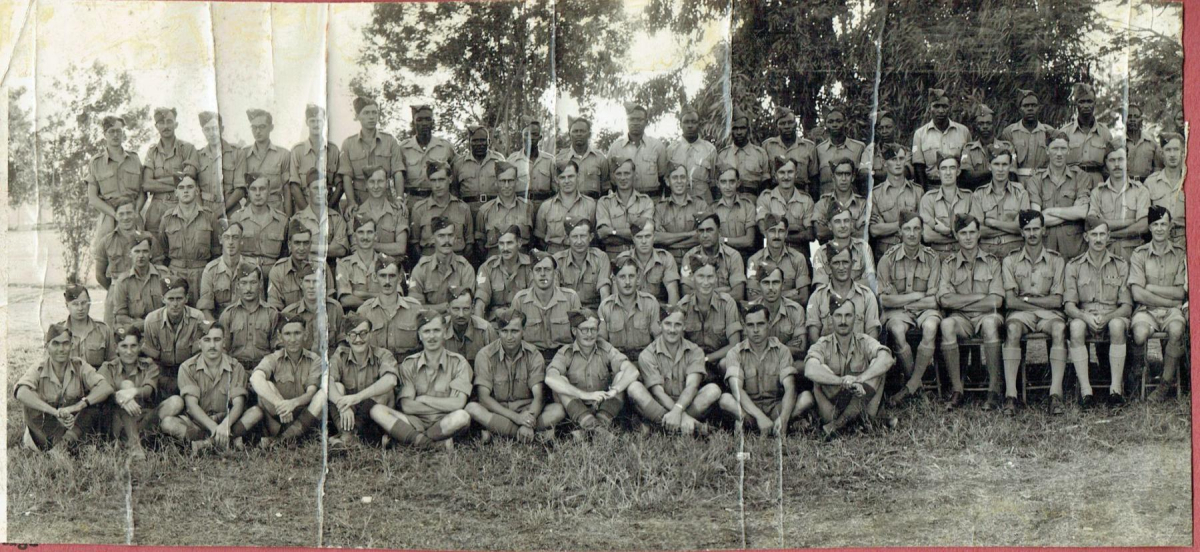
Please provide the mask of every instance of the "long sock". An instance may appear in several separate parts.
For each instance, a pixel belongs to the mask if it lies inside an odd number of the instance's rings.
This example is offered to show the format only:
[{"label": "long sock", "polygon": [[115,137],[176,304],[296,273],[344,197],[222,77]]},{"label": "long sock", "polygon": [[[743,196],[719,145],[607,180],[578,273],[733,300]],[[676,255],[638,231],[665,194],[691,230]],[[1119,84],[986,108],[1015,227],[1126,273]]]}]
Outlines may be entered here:
[{"label": "long sock", "polygon": [[317,418],[310,413],[306,408],[300,414],[287,429],[285,429],[281,436],[282,439],[296,439],[303,435],[318,422]]},{"label": "long sock", "polygon": [[230,429],[230,433],[231,437],[235,438],[244,436],[248,430],[243,423],[239,420],[232,425]]},{"label": "long sock", "polygon": [[660,403],[652,397],[647,400],[636,405],[641,414],[650,421],[654,423],[660,423],[662,419],[668,412]]},{"label": "long sock", "polygon": [[984,359],[988,372],[989,392],[1001,393],[1001,367],[1003,363],[1001,351],[1002,346],[1000,341],[985,341],[982,346]]},{"label": "long sock", "polygon": [[187,428],[185,436],[188,441],[200,441],[206,439],[207,435],[204,431],[199,428],[189,424]]},{"label": "long sock", "polygon": [[1123,381],[1127,347],[1125,343],[1117,344],[1110,343],[1109,349],[1110,367],[1112,382],[1111,390],[1120,393],[1124,393]]},{"label": "long sock", "polygon": [[490,431],[497,434],[512,437],[517,435],[519,428],[516,424],[504,416],[489,412],[481,421],[483,426]]},{"label": "long sock", "polygon": [[403,443],[414,443],[418,441],[418,437],[423,437],[413,426],[403,419],[397,419],[387,431],[388,434],[397,441]]},{"label": "long sock", "polygon": [[1089,368],[1089,354],[1087,346],[1072,346],[1069,350],[1070,355],[1080,387],[1082,395],[1086,396],[1094,394],[1090,383]]},{"label": "long sock", "polygon": [[[1005,392],[1006,396],[1013,397],[1017,397],[1017,382],[1021,360],[1021,347],[1019,346],[1004,346],[1002,350],[1002,357],[1004,370]],[[990,363],[989,366],[989,387],[991,384],[991,380]]]},{"label": "long sock", "polygon": [[1169,343],[1164,345],[1164,357],[1163,380],[1167,383],[1172,383],[1176,381],[1178,368],[1181,360],[1185,353],[1183,346],[1180,344],[1171,344]]},{"label": "long sock", "polygon": [[899,348],[896,349],[896,355],[900,361],[901,365],[904,370],[905,374],[912,374],[914,367],[913,351],[909,345],[906,342],[901,344]]},{"label": "long sock", "polygon": [[1064,347],[1052,345],[1048,353],[1050,368],[1051,366],[1051,388],[1050,393],[1053,395],[1062,395],[1063,391],[1063,382],[1065,375],[1067,360],[1067,354]]},{"label": "long sock", "polygon": [[1146,362],[1146,351],[1147,345],[1144,343],[1140,345],[1135,343],[1131,344],[1127,342],[1126,350],[1127,354],[1126,361],[1126,365],[1129,369],[1126,375],[1126,388],[1130,384],[1136,384],[1143,371],[1148,369]]},{"label": "long sock", "polygon": [[917,392],[921,387],[924,374],[932,363],[934,358],[935,348],[934,346],[919,345],[916,352],[913,371],[907,386],[910,392]]},{"label": "long sock", "polygon": [[607,423],[611,423],[620,413],[624,406],[624,401],[622,397],[618,396],[603,401],[599,406],[597,416],[603,419]]},{"label": "long sock", "polygon": [[578,424],[583,425],[585,417],[591,418],[591,411],[580,400],[574,400],[565,404],[564,407],[568,416]]},{"label": "long sock", "polygon": [[954,392],[963,392],[963,383],[961,375],[960,358],[960,350],[957,343],[951,344],[943,343],[942,348],[943,355],[946,365],[947,372],[950,379],[952,388]]},{"label": "long sock", "polygon": [[453,433],[449,433],[444,429],[443,425],[447,418],[444,417],[424,433],[431,441],[441,441],[453,436]]}]

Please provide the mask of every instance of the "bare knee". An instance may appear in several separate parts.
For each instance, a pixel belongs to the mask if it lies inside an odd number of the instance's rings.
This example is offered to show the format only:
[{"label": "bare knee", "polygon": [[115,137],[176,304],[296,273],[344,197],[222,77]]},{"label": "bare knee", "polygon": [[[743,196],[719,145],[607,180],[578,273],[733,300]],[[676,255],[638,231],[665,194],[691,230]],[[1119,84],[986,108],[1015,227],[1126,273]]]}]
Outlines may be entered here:
[{"label": "bare knee", "polygon": [[935,320],[927,320],[922,326],[922,342],[933,342],[936,338],[939,327],[939,322]]},{"label": "bare knee", "polygon": [[480,421],[488,415],[488,410],[479,403],[475,402],[471,402],[466,405],[464,409],[470,417],[477,421]]},{"label": "bare knee", "polygon": [[995,341],[999,340],[999,326],[995,320],[989,317],[982,322],[981,327],[981,332],[982,336],[985,341]]},{"label": "bare knee", "polygon": [[443,422],[450,432],[456,432],[469,426],[471,422],[471,416],[464,410],[459,409],[447,414],[443,420]]},{"label": "bare knee", "polygon": [[[1076,319],[1069,322],[1069,327],[1070,338],[1074,346],[1085,346],[1086,334],[1087,327],[1086,323],[1081,320]],[[1110,321],[1110,330],[1112,326]]]},{"label": "bare knee", "polygon": [[1168,340],[1170,343],[1177,344],[1182,341],[1184,333],[1184,324],[1177,322],[1172,322],[1167,327]]},{"label": "bare knee", "polygon": [[948,319],[940,322],[940,331],[941,329],[943,343],[950,345],[955,345],[957,342],[956,327],[955,321]]}]

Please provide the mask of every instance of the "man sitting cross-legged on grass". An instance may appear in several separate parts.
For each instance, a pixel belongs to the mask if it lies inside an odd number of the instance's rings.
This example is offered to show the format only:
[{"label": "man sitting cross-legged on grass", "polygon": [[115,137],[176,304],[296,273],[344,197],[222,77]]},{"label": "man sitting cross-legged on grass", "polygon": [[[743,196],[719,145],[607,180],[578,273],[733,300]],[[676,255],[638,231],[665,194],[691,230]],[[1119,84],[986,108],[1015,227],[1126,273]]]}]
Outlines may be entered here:
[{"label": "man sitting cross-legged on grass", "polygon": [[554,403],[545,405],[545,361],[536,346],[524,341],[525,314],[517,309],[506,308],[496,311],[499,337],[481,349],[475,357],[474,374],[477,401],[467,404],[465,409],[474,421],[484,427],[483,436],[486,442],[492,433],[527,441],[535,438],[535,431],[540,431],[540,438],[549,440],[554,437],[554,427],[564,419],[565,413],[561,405]]},{"label": "man sitting cross-legged on grass", "polygon": [[250,377],[250,383],[258,398],[258,405],[249,408],[240,420],[247,429],[255,427],[260,421],[264,421],[263,444],[270,445],[276,437],[282,441],[292,441],[301,437],[318,422],[326,402],[326,392],[319,388],[321,372],[321,358],[303,347],[308,334],[303,317],[297,314],[284,317],[281,321],[279,333],[282,348],[266,356],[253,371]]},{"label": "man sitting cross-legged on grass", "polygon": [[639,413],[652,422],[686,435],[708,433],[709,427],[699,420],[716,404],[722,393],[715,382],[702,386],[706,373],[704,353],[700,347],[684,338],[686,312],[676,304],[665,309],[661,324],[661,334],[641,351],[637,363],[641,373],[641,381],[633,381],[628,388],[628,395]]},{"label": "man sitting cross-legged on grass", "polygon": [[[897,221],[901,243],[892,246],[880,260],[878,276],[879,294],[883,310],[881,320],[895,344],[895,352],[907,377],[905,385],[888,399],[889,405],[898,406],[907,398],[920,391],[925,371],[933,364],[937,336],[942,316],[938,308],[936,295],[940,274],[940,260],[935,250],[922,244],[924,222],[915,211],[905,210],[899,213]],[[921,339],[915,354],[908,342],[907,333],[915,327],[921,331]]]},{"label": "man sitting cross-legged on grass", "polygon": [[50,325],[45,335],[46,356],[40,365],[27,371],[16,383],[14,396],[23,406],[27,433],[26,446],[32,441],[32,448],[45,451],[58,458],[65,458],[69,447],[80,439],[84,433],[93,430],[101,423],[102,411],[98,405],[112,393],[112,387],[99,373],[80,358],[71,356],[72,335],[64,322]]},{"label": "man sitting cross-legged on grass", "polygon": [[179,401],[154,406],[160,371],[159,366],[149,357],[142,355],[142,332],[132,326],[123,326],[116,329],[115,336],[117,343],[117,358],[106,362],[99,368],[99,372],[114,389],[112,399],[106,406],[110,412],[111,434],[118,439],[124,435],[131,458],[144,460],[145,454],[141,444],[141,432],[160,422],[163,417],[179,415],[183,408],[183,403]]},{"label": "man sitting cross-legged on grass", "polygon": [[871,336],[853,331],[856,307],[852,301],[842,301],[835,298],[832,310],[834,334],[823,337],[808,350],[803,375],[814,383],[813,393],[823,424],[822,430],[827,439],[856,419],[869,419],[877,415],[881,400],[886,373],[895,363],[890,351]]},{"label": "man sitting cross-legged on grass", "polygon": [[453,436],[469,428],[471,417],[464,409],[471,393],[472,370],[464,357],[445,349],[444,343],[450,328],[446,315],[424,308],[417,317],[418,334],[424,350],[403,359],[400,369],[400,411],[377,403],[370,411],[371,418],[397,442],[417,447],[429,447],[442,440],[448,450],[453,447]]},{"label": "man sitting cross-legged on grass", "polygon": [[545,384],[554,391],[556,400],[575,424],[587,431],[607,433],[624,406],[626,389],[639,377],[636,366],[621,352],[599,336],[600,320],[595,312],[586,308],[570,311],[568,318],[574,338],[573,342],[560,348],[547,369]]},{"label": "man sitting cross-legged on grass", "polygon": [[813,397],[808,391],[797,396],[795,376],[797,371],[789,348],[777,339],[769,336],[768,310],[763,304],[753,304],[746,309],[744,324],[747,338],[733,346],[724,360],[725,378],[731,392],[721,395],[719,402],[720,408],[744,424],[755,423],[762,435],[785,435],[790,424],[813,405]]},{"label": "man sitting cross-legged on grass", "polygon": [[182,401],[186,409],[178,415],[164,417],[161,423],[163,432],[175,438],[192,444],[193,453],[216,444],[223,447],[240,445],[247,428],[239,420],[245,409],[248,377],[241,363],[223,351],[226,329],[221,323],[206,322],[199,341],[199,353],[186,361],[179,367],[178,383],[180,395],[170,397],[164,403],[169,404],[173,401]]},{"label": "man sitting cross-legged on grass", "polygon": [[371,345],[372,323],[367,317],[353,312],[343,320],[342,335],[345,343],[341,344],[330,357],[328,390],[331,412],[335,421],[334,428],[339,435],[330,440],[331,445],[352,444],[360,438],[371,444],[379,444],[384,434],[381,427],[371,421],[370,412],[377,403],[393,409],[395,402],[395,389],[400,380],[397,362],[393,354],[383,347]]},{"label": "man sitting cross-legged on grass", "polygon": [[1151,242],[1134,249],[1131,257],[1128,283],[1133,300],[1137,307],[1131,319],[1135,349],[1142,355],[1148,339],[1154,332],[1165,331],[1168,337],[1163,345],[1163,365],[1162,384],[1157,387],[1149,399],[1156,401],[1165,400],[1178,384],[1177,377],[1178,368],[1186,353],[1185,346],[1188,310],[1187,260],[1185,251],[1171,239],[1172,225],[1172,213],[1161,205],[1150,206],[1147,219],[1150,227]]}]

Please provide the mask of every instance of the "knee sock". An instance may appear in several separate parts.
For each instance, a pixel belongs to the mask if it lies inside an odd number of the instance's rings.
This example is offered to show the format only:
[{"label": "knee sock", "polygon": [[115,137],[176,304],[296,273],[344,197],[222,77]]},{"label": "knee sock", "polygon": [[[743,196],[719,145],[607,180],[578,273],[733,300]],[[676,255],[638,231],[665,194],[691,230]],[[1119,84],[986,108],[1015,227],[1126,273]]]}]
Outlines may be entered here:
[{"label": "knee sock", "polygon": [[188,441],[201,441],[209,437],[205,431],[193,425],[189,424],[187,428],[185,436]]},{"label": "knee sock", "polygon": [[598,419],[607,424],[611,424],[620,413],[624,406],[624,401],[622,397],[618,396],[605,400],[600,404],[596,415]]},{"label": "knee sock", "polygon": [[1067,359],[1067,354],[1064,347],[1052,345],[1048,353],[1050,368],[1051,366],[1051,395],[1063,395],[1063,382],[1065,374]]},{"label": "knee sock", "polygon": [[924,374],[933,361],[935,349],[934,346],[919,345],[917,349],[912,374],[907,385],[910,392],[915,392],[921,388]]},{"label": "knee sock", "polygon": [[230,433],[231,437],[235,438],[244,436],[248,430],[243,423],[239,420],[232,425],[230,429]]},{"label": "knee sock", "polygon": [[1109,349],[1110,367],[1112,382],[1110,389],[1113,392],[1124,393],[1124,388],[1123,383],[1126,354],[1126,344],[1110,344]]},{"label": "knee sock", "polygon": [[1181,344],[1172,344],[1168,343],[1163,346],[1164,355],[1163,378],[1164,383],[1175,383],[1177,379],[1177,375],[1179,364],[1185,353],[1184,348]]},{"label": "knee sock", "polygon": [[[1004,370],[1005,392],[1006,396],[1017,397],[1017,382],[1021,360],[1021,348],[1018,344],[1017,346],[1004,346],[1002,350],[1002,359]],[[989,386],[991,386],[991,381],[990,362],[989,365]]]},{"label": "knee sock", "polygon": [[589,408],[581,401],[577,400],[572,400],[564,405],[565,410],[569,418],[582,426],[586,427],[585,420],[589,419],[594,424],[594,419]]},{"label": "knee sock", "polygon": [[1001,351],[1002,346],[1000,341],[985,341],[982,346],[984,359],[988,372],[989,392],[1001,393],[1001,367],[1003,363]]},{"label": "knee sock", "polygon": [[446,439],[452,437],[454,433],[449,432],[443,427],[449,415],[440,420],[425,432],[425,436],[434,441],[441,441]]},{"label": "knee sock", "polygon": [[913,351],[906,341],[895,350],[896,354],[906,375],[911,375],[913,371],[914,367]]},{"label": "knee sock", "polygon": [[946,362],[946,367],[953,391],[961,393],[963,390],[963,383],[961,375],[960,358],[960,350],[957,343],[951,344],[943,343],[942,348],[943,355]]},{"label": "knee sock", "polygon": [[315,425],[318,421],[314,415],[305,408],[281,435],[281,439],[289,440],[298,438],[305,434],[309,429]]},{"label": "knee sock", "polygon": [[1072,346],[1069,350],[1072,362],[1075,368],[1076,375],[1079,382],[1082,395],[1087,396],[1093,394],[1089,374],[1089,353],[1086,344],[1082,346]]},{"label": "knee sock", "polygon": [[409,444],[416,444],[419,440],[423,440],[424,436],[417,431],[413,426],[403,419],[398,418],[387,431],[390,436],[398,442]]},{"label": "knee sock", "polygon": [[659,402],[652,397],[642,403],[638,403],[637,406],[642,415],[650,421],[656,424],[661,423],[662,418],[669,412]]},{"label": "knee sock", "polygon": [[499,414],[488,412],[482,421],[482,425],[488,430],[494,433],[511,437],[515,437],[519,431],[519,426],[507,418]]}]

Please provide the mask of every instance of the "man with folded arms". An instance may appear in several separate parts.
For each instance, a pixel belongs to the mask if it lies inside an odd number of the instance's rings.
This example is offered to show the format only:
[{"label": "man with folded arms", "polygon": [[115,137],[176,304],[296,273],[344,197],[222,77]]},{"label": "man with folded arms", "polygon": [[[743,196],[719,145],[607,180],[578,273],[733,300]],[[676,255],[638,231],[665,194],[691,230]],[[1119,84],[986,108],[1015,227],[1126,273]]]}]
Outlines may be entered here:
[{"label": "man with folded arms", "polygon": [[1150,400],[1163,401],[1177,384],[1177,370],[1186,353],[1188,295],[1187,260],[1185,251],[1171,240],[1172,222],[1170,210],[1158,205],[1150,206],[1148,219],[1152,241],[1135,249],[1131,258],[1128,283],[1136,308],[1132,320],[1135,349],[1142,353],[1149,337],[1155,332],[1166,331],[1167,339],[1163,347],[1163,371],[1162,382],[1151,396]]}]

